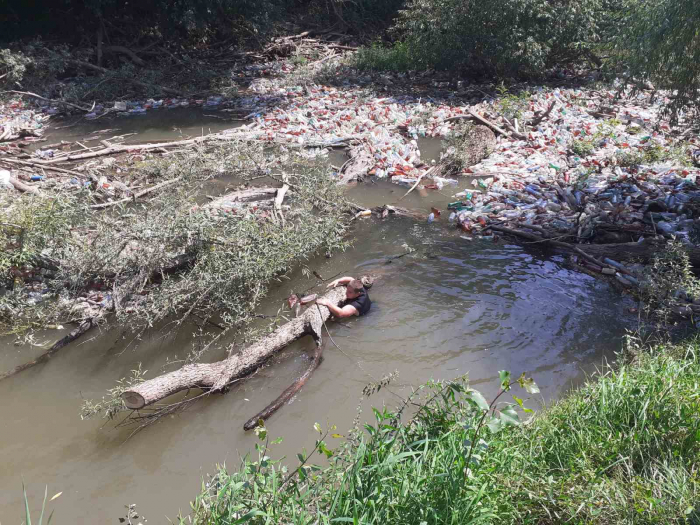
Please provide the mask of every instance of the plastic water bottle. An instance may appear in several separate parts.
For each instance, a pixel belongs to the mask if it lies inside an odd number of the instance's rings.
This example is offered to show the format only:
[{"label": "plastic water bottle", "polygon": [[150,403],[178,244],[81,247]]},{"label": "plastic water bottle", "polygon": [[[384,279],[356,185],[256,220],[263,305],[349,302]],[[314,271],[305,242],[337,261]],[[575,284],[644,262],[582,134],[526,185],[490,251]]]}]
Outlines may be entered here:
[{"label": "plastic water bottle", "polygon": [[435,214],[433,213],[431,213],[428,215],[427,222],[430,223],[434,222],[435,218]]}]

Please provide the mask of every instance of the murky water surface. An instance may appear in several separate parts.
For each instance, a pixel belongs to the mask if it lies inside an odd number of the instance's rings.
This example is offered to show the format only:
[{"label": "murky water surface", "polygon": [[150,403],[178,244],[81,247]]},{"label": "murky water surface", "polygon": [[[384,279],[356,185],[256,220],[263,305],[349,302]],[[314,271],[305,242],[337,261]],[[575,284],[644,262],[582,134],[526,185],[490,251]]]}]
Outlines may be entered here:
[{"label": "murky water surface", "polygon": [[[369,377],[357,364],[376,377],[398,370],[399,378],[391,388],[400,395],[431,378],[448,379],[465,373],[488,396],[496,392],[499,369],[530,373],[542,388],[541,403],[556,397],[618,350],[625,327],[634,321],[625,315],[626,301],[604,284],[567,268],[562,259],[507,243],[464,239],[443,217],[431,225],[403,219],[358,221],[353,248],[330,259],[318,258],[307,263],[323,277],[380,273],[380,277],[370,293],[374,305],[368,316],[328,324],[334,338],[345,354],[330,345],[325,349],[325,360],[299,394],[268,421],[271,435],[285,438],[276,453],[293,458],[296,451],[314,446],[314,421],[347,429],[356,413],[358,399]],[[22,522],[22,479],[34,508],[38,507],[46,484],[50,494],[64,492],[52,505],[55,523],[117,523],[126,505],[134,502],[151,523],[166,523],[198,493],[202,477],[215,470],[215,463],[235,464],[240,456],[251,451],[256,437],[242,430],[243,423],[272,400],[306,368],[313,343],[309,337],[290,346],[266,367],[224,396],[214,396],[127,439],[134,428],[117,428],[112,421],[80,421],[79,410],[83,398],[99,398],[138,363],[155,375],[169,359],[182,358],[192,347],[191,328],[152,330],[140,344],[132,341],[129,330],[98,332],[57,354],[51,361],[0,383],[0,523]],[[408,189],[385,183],[366,183],[349,190],[352,200],[371,206],[396,201]],[[290,292],[317,291],[316,282],[296,273],[275,288],[259,311],[273,315]],[[453,191],[448,187],[441,192],[413,193],[399,204],[428,213],[430,206],[444,207]],[[31,357],[33,351],[0,341],[0,367],[3,371]],[[396,403],[392,395],[371,397],[371,404]],[[389,258],[404,253],[406,244],[416,252],[388,263]]]}]

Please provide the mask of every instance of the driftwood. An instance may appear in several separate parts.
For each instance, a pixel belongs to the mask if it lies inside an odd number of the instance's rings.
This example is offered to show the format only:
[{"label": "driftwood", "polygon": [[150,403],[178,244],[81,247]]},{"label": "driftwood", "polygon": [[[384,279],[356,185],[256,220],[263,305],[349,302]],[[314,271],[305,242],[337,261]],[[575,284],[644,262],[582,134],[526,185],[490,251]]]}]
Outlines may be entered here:
[{"label": "driftwood", "polygon": [[[107,46],[102,46],[102,51],[105,53],[113,53],[122,54],[128,56],[131,60],[131,61],[140,66],[144,66],[146,65],[145,61],[138,56],[135,52],[123,46],[113,45]],[[99,52],[98,55],[98,63],[100,62],[99,58]]]},{"label": "driftwood", "polygon": [[542,121],[548,117],[554,108],[557,102],[556,100],[553,100],[547,110],[537,117],[533,119],[533,121],[529,124],[533,127],[539,125]]},{"label": "driftwood", "polygon": [[24,95],[29,96],[52,103],[56,104],[60,104],[72,107],[82,111],[89,112],[93,109],[89,108],[75,104],[61,100],[50,99],[31,92],[18,91],[14,90],[0,92],[3,93],[10,93]]},{"label": "driftwood", "polygon": [[173,179],[162,182],[156,185],[146,189],[140,191],[136,193],[131,197],[126,198],[115,201],[92,205],[91,208],[96,209],[101,209],[129,202],[135,202],[137,198],[139,198],[157,190],[175,183],[179,181],[181,177],[178,177]]},{"label": "driftwood", "polygon": [[88,332],[92,327],[97,325],[98,318],[94,317],[83,321],[72,331],[67,335],[58,341],[50,348],[45,352],[33,360],[17,366],[11,370],[0,375],[0,381],[17,374],[34,366],[47,361],[59,350]]},{"label": "driftwood", "polygon": [[40,195],[39,189],[33,186],[30,186],[10,176],[9,182],[19,191],[28,193],[32,193],[36,195]]},{"label": "driftwood", "polygon": [[[523,238],[537,243],[546,244],[574,252],[591,263],[601,267],[610,267],[600,259],[606,258],[618,261],[631,261],[648,262],[658,253],[665,249],[665,241],[657,241],[653,239],[648,239],[640,243],[638,242],[602,244],[572,244],[540,236],[511,228],[495,225],[489,225],[490,229]],[[700,247],[686,247],[686,251],[693,267],[700,268]],[[536,230],[531,226],[523,225],[524,228]]]},{"label": "driftwood", "polygon": [[365,142],[351,148],[349,153],[350,159],[342,166],[339,175],[338,184],[346,184],[354,180],[362,181],[374,164],[374,158]]},{"label": "driftwood", "polygon": [[[306,335],[311,335],[319,346],[322,342],[322,324],[331,315],[327,307],[308,308],[304,314],[277,328],[274,332],[235,354],[230,355],[227,359],[214,363],[203,363],[189,364],[177,370],[143,382],[122,394],[125,405],[130,409],[140,409],[146,407],[180,391],[197,388],[211,392],[223,391],[229,384],[246,376],[261,366],[276,353],[292,342]],[[345,300],[345,288],[339,287],[327,292],[324,297],[337,306]]]},{"label": "driftwood", "polygon": [[250,430],[256,427],[260,420],[266,420],[287,402],[301,389],[312,374],[320,364],[322,360],[322,355],[324,344],[317,343],[315,347],[311,362],[307,370],[274,401],[259,413],[249,419],[244,425],[244,430]]},{"label": "driftwood", "polygon": [[[156,85],[143,82],[135,78],[131,77],[127,80],[134,84],[148,89],[154,87],[165,93],[180,96],[184,95],[181,91],[174,89]],[[70,62],[77,66],[83,67],[97,71],[103,74],[110,73],[108,69],[80,60],[71,60]]]}]

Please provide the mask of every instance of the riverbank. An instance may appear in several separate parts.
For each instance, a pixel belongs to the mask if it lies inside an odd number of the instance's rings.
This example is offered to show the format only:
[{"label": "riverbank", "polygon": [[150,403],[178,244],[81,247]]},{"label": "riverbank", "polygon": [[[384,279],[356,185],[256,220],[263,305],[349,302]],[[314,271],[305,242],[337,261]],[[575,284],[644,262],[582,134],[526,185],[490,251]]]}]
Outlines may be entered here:
[{"label": "riverbank", "polygon": [[[519,398],[528,395],[514,389],[490,407],[496,417],[486,426],[479,426],[485,401],[462,381],[426,385],[421,395],[427,400],[413,417],[387,410],[375,411],[376,422],[364,428],[357,422],[342,446],[332,447],[340,430],[320,428],[315,459],[300,455],[301,467],[288,473],[269,457],[275,450],[269,443],[278,436],[261,434],[260,458],[247,459],[229,472],[223,467],[206,485],[184,522],[202,524],[227,522],[270,523],[350,522],[357,523],[558,523],[572,521],[590,523],[692,523],[700,517],[697,465],[700,456],[696,385],[700,377],[700,342],[696,338],[687,342],[635,349],[632,361],[629,353],[617,369],[608,370],[533,417],[518,410]],[[323,468],[311,466],[324,453],[330,457],[330,467]]]}]

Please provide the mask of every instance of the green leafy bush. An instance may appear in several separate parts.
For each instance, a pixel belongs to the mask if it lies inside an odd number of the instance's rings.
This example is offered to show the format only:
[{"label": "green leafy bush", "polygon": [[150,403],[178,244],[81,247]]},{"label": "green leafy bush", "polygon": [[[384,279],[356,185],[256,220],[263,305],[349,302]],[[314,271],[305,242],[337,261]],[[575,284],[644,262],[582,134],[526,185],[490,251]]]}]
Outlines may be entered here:
[{"label": "green leafy bush", "polygon": [[[421,402],[412,398],[419,412],[407,422],[401,421],[401,411],[373,410],[376,421],[361,428],[358,420],[343,444],[333,448],[335,428],[321,429],[312,454],[298,454],[299,464],[291,470],[272,457],[277,440],[270,441],[265,428],[259,427],[259,459],[244,458],[239,469],[228,470],[224,467],[204,485],[193,506],[193,515],[180,521],[198,524],[241,523],[379,523],[409,525],[470,523],[539,524],[552,523],[625,524],[697,523],[700,518],[700,479],[697,468],[700,457],[700,413],[696,386],[700,380],[699,343],[695,341],[673,347],[661,346],[639,354],[637,360],[592,380],[526,422],[522,422],[523,400],[513,395],[513,402],[501,403],[501,397],[516,383],[505,370],[499,374],[499,395],[490,403],[462,382],[428,384]],[[324,469],[311,463],[313,452],[328,456],[331,465]],[[533,383],[523,382],[524,389],[534,392]]]},{"label": "green leafy bush", "polygon": [[599,39],[605,12],[604,5],[600,0],[562,1],[552,2],[545,0],[503,0],[487,3],[470,0],[410,0],[400,15],[396,29],[408,46],[408,50],[417,67],[447,69],[459,68],[472,74],[493,75],[503,77],[540,77],[547,68],[559,62],[568,62],[583,56]]},{"label": "green leafy bush", "polygon": [[700,4],[695,0],[633,0],[630,4],[630,8],[619,26],[622,30],[615,41],[620,66],[627,71],[629,76],[638,87],[648,81],[653,83],[654,88],[672,90],[672,96],[667,107],[672,117],[677,118],[684,109],[700,110],[700,40],[697,29],[700,24]]}]

